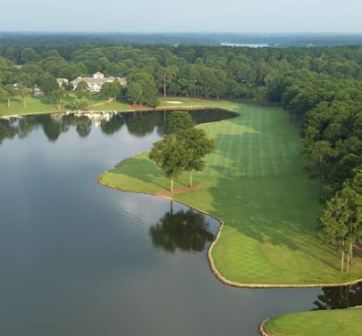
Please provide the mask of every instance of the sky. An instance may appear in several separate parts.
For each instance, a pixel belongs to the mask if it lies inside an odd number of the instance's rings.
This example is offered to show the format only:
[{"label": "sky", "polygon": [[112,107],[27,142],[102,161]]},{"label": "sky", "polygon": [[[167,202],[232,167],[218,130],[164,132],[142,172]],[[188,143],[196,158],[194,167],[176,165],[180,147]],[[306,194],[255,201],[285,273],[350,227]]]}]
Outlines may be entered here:
[{"label": "sky", "polygon": [[187,0],[0,0],[0,31],[84,32],[194,32],[223,32],[256,33],[334,32],[346,33],[353,32],[362,32],[362,0]]}]

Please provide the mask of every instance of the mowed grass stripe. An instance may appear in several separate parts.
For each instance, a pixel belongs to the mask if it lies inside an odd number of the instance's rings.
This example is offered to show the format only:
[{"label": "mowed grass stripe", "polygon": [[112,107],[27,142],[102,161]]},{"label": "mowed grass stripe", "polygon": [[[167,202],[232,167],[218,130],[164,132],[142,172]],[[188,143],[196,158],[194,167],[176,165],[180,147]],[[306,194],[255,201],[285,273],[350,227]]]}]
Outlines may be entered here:
[{"label": "mowed grass stripe", "polygon": [[[362,260],[356,259],[349,274],[339,272],[339,257],[335,252],[322,244],[316,237],[318,226],[316,218],[319,214],[318,189],[317,183],[309,179],[303,172],[301,150],[301,142],[297,129],[290,121],[287,113],[278,108],[249,106],[233,104],[233,109],[241,115],[237,118],[198,126],[215,139],[217,146],[217,151],[208,157],[207,169],[195,175],[195,182],[200,187],[196,190],[174,195],[176,199],[206,211],[222,219],[225,224],[221,234],[211,253],[217,268],[222,275],[229,280],[245,284],[283,284],[287,285],[340,283],[362,278]],[[145,155],[142,159],[137,158],[120,165],[101,178],[106,184],[128,190],[139,191],[151,190],[156,193],[169,186],[169,182],[162,173]],[[187,180],[187,174],[179,179],[178,183],[185,184]]]}]

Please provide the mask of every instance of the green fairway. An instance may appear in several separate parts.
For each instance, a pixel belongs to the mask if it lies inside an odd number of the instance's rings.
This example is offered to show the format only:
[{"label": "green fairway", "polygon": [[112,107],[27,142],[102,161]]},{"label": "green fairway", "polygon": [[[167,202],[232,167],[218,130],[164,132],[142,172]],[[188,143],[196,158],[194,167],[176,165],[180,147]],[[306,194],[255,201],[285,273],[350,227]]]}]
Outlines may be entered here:
[{"label": "green fairway", "polygon": [[353,336],[362,335],[362,308],[349,308],[351,309],[338,310],[318,311],[290,314],[271,319],[264,325],[264,330],[268,336],[330,336],[334,335],[343,336]]},{"label": "green fairway", "polygon": [[[238,118],[199,126],[216,140],[217,150],[207,158],[207,166],[203,172],[195,174],[194,181],[198,187],[194,190],[175,194],[174,198],[206,211],[223,220],[225,224],[219,238],[210,252],[217,270],[224,279],[242,285],[297,285],[336,284],[362,278],[362,260],[356,260],[349,274],[339,272],[339,259],[336,253],[322,244],[316,237],[317,229],[317,219],[320,209],[317,184],[309,179],[303,172],[301,151],[302,147],[298,131],[286,112],[278,108],[264,107],[222,102],[213,102],[214,106],[223,107],[241,114]],[[100,176],[100,183],[123,190],[157,194],[169,187],[169,182],[158,168],[147,158],[147,154],[142,154],[134,158],[128,159],[112,170]],[[184,191],[187,179],[186,175],[177,180],[176,187],[181,185]]]}]

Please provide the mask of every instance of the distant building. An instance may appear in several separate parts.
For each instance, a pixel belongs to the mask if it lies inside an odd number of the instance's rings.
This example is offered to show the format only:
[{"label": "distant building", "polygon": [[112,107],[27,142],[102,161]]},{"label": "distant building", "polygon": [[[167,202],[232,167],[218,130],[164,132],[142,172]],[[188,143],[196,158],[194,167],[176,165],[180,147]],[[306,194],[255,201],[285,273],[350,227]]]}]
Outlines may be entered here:
[{"label": "distant building", "polygon": [[[127,82],[126,78],[120,77],[105,77],[103,73],[99,72],[97,72],[91,77],[79,77],[72,81],[71,82],[72,85],[75,90],[79,83],[83,82],[87,83],[90,92],[96,93],[100,92],[101,88],[102,88],[103,84],[112,82],[117,81],[124,87],[127,86]],[[59,83],[60,79],[61,78],[57,79],[59,85]]]},{"label": "distant building", "polygon": [[69,80],[65,78],[58,78],[56,79],[59,86],[62,87],[65,85],[68,85],[69,84]]},{"label": "distant building", "polygon": [[43,90],[38,87],[36,84],[33,88],[33,96],[37,97],[42,96],[44,96],[44,94]]}]

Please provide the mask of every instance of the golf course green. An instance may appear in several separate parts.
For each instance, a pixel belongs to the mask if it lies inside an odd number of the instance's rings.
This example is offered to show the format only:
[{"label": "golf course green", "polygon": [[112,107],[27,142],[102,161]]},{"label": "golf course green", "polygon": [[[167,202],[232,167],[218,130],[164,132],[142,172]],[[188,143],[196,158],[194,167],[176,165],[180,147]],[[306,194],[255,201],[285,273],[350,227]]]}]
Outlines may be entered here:
[{"label": "golf course green", "polygon": [[362,307],[339,310],[313,311],[309,312],[289,314],[268,320],[263,327],[264,335],[271,336],[310,336],[314,335],[323,336],[329,336],[334,335],[343,336],[362,335]]},{"label": "golf course green", "polygon": [[301,139],[296,126],[288,113],[277,107],[264,107],[219,101],[211,103],[209,107],[219,107],[238,113],[238,118],[200,125],[216,143],[216,151],[207,157],[206,170],[194,174],[195,187],[187,189],[187,175],[183,175],[177,180],[175,192],[172,196],[167,192],[169,181],[158,167],[148,159],[148,153],[143,153],[122,162],[99,177],[100,183],[120,190],[147,193],[173,198],[217,217],[224,223],[218,237],[209,250],[209,257],[212,268],[219,278],[229,284],[237,286],[262,287],[291,287],[336,285],[355,281],[362,278],[362,259],[356,259],[349,273],[340,273],[339,268],[339,258],[336,252],[323,244],[317,239],[318,225],[317,218],[320,211],[317,182],[310,179],[303,170]]}]

